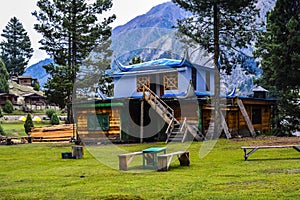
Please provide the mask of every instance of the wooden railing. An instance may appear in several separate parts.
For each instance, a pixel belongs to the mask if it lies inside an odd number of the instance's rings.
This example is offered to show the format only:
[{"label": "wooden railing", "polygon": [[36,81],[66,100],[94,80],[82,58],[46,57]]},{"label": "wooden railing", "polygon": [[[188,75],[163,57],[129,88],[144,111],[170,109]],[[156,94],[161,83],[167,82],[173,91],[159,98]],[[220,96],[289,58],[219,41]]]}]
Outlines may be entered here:
[{"label": "wooden railing", "polygon": [[[177,124],[181,124],[175,119],[174,114],[174,110],[169,106],[154,93],[150,88],[143,84],[143,97],[147,100],[151,100],[156,105],[161,105],[163,106],[159,108],[163,111],[163,112],[167,114],[168,117],[171,121],[173,118],[173,122]],[[150,93],[148,94],[150,95],[146,95],[146,92]]]}]

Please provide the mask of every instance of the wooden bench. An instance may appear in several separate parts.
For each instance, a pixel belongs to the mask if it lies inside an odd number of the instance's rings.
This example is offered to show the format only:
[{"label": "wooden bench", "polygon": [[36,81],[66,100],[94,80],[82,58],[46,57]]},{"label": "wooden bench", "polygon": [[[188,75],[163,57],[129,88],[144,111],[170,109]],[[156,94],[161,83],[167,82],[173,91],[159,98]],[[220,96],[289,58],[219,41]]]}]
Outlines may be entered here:
[{"label": "wooden bench", "polygon": [[123,154],[118,155],[119,159],[119,169],[122,170],[127,171],[128,169],[128,165],[131,163],[135,156],[140,155],[144,154],[143,153],[142,151],[138,151],[140,152],[135,152]]},{"label": "wooden bench", "polygon": [[189,151],[179,151],[175,152],[161,155],[158,156],[158,171],[168,171],[170,165],[173,157],[176,156],[177,156],[181,166],[189,166],[190,164],[190,162]]},{"label": "wooden bench", "polygon": [[[249,156],[253,154],[253,153],[259,149],[263,149],[278,148],[292,148],[299,152],[300,152],[300,145],[283,145],[281,146],[245,146],[241,147],[244,151],[244,157],[245,161],[247,160]],[[250,149],[250,150],[248,153],[247,150]]]}]

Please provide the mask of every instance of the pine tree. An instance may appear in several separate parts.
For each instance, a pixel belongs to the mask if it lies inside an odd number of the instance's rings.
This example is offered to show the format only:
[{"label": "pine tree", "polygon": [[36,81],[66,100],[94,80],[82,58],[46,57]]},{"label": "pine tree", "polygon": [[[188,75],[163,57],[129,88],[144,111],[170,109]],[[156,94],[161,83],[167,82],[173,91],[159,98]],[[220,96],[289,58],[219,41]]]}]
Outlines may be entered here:
[{"label": "pine tree", "polygon": [[29,134],[30,131],[31,133],[31,131],[34,126],[31,115],[29,112],[27,115],[26,121],[25,119],[24,127],[26,134]]},{"label": "pine tree", "polygon": [[52,125],[59,125],[60,122],[59,121],[58,115],[55,113],[53,113],[51,117],[50,122]]},{"label": "pine tree", "polygon": [[110,70],[111,58],[113,50],[110,50],[111,40],[103,38],[100,45],[97,45],[87,59],[85,59],[79,70],[79,75],[75,87],[77,92],[83,97],[90,97],[91,93],[96,95],[92,97],[98,96],[98,90],[100,90],[104,95],[109,96],[113,96],[113,79],[108,75],[107,71]]},{"label": "pine tree", "polygon": [[54,62],[59,66],[50,65],[45,68],[52,77],[45,86],[45,92],[50,101],[62,106],[67,106],[67,123],[73,123],[72,102],[72,98],[76,98],[73,93],[73,87],[77,77],[79,66],[92,50],[105,39],[108,39],[111,34],[111,27],[108,25],[115,20],[115,15],[107,18],[104,18],[102,22],[98,22],[98,16],[112,7],[112,0],[95,0],[94,2],[85,0],[39,0],[37,3],[39,10],[33,13],[39,23],[34,25],[35,30],[43,35],[43,38],[40,42],[42,45],[41,49],[46,50],[46,52],[54,58]]},{"label": "pine tree", "polygon": [[9,75],[5,66],[4,62],[0,59],[0,93],[9,93],[9,85],[8,81]]},{"label": "pine tree", "polygon": [[5,134],[5,132],[1,124],[0,125],[0,136],[4,136]]},{"label": "pine tree", "polygon": [[32,56],[33,50],[31,47],[31,42],[29,37],[21,22],[15,17],[12,17],[3,31],[4,32],[0,35],[6,39],[0,43],[1,48],[1,57],[6,66],[8,72],[11,76],[13,75],[17,76],[23,74],[26,66]]},{"label": "pine tree", "polygon": [[0,118],[4,116],[3,113],[1,106],[0,109]]},{"label": "pine tree", "polygon": [[40,85],[38,80],[35,80],[33,84],[33,89],[36,91],[40,91]]},{"label": "pine tree", "polygon": [[[215,86],[214,97],[214,105],[215,109],[214,113],[215,127],[215,132],[218,136],[220,133],[219,125],[221,124],[219,113],[220,113],[220,79],[219,68],[226,70],[229,74],[234,66],[235,67],[240,59],[241,53],[240,49],[246,47],[255,38],[256,28],[258,24],[256,24],[256,19],[258,16],[258,11],[255,6],[257,0],[171,0],[184,9],[191,12],[192,16],[178,21],[177,29],[180,33],[196,42],[210,53],[213,53],[214,67],[214,82]],[[221,67],[218,63],[222,63]]]},{"label": "pine tree", "polygon": [[293,131],[300,130],[300,108],[299,103],[300,95],[300,81],[299,83],[300,71],[299,69],[300,63],[300,0],[277,0],[274,10],[268,13],[267,18],[267,26],[265,31],[261,35],[256,45],[257,46],[256,55],[261,58],[261,65],[263,72],[261,79],[259,80],[260,84],[268,88],[269,88],[271,95],[279,99],[278,104],[277,119],[276,123],[275,134],[280,135],[289,135]]},{"label": "pine tree", "polygon": [[13,111],[13,105],[11,101],[10,100],[6,100],[6,102],[3,108],[3,111],[7,113],[12,113]]},{"label": "pine tree", "polygon": [[133,57],[129,64],[129,65],[138,64],[144,62],[144,60],[139,56],[137,57]]}]

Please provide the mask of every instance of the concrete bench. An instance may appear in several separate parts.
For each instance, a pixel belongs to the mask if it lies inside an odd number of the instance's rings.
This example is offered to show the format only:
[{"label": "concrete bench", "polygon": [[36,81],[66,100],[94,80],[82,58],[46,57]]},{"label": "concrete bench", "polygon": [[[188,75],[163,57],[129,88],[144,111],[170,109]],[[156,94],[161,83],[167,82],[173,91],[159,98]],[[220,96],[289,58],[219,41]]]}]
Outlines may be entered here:
[{"label": "concrete bench", "polygon": [[[247,160],[249,156],[253,154],[253,153],[259,149],[263,149],[278,148],[292,148],[299,152],[300,152],[300,145],[282,145],[280,146],[245,146],[241,147],[244,151],[244,157],[245,161]],[[247,152],[248,148],[251,151]]]},{"label": "concrete bench", "polygon": [[119,159],[119,169],[122,170],[127,171],[128,169],[128,165],[131,163],[135,156],[140,155],[144,154],[143,153],[142,151],[138,151],[140,152],[135,152],[123,154],[118,155]]},{"label": "concrete bench", "polygon": [[179,151],[170,153],[166,154],[160,155],[158,157],[158,171],[168,171],[170,165],[173,157],[176,156],[177,156],[181,166],[189,166],[190,164],[190,162],[189,151]]}]

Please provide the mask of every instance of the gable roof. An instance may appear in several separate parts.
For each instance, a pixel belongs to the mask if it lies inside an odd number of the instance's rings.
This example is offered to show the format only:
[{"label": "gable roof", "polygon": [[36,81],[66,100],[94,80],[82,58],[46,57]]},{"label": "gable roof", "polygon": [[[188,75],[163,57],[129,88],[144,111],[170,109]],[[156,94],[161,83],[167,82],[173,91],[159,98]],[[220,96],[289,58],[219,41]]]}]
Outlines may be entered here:
[{"label": "gable roof", "polygon": [[42,95],[35,93],[31,93],[23,95],[23,97],[36,97],[47,98]]},{"label": "gable roof", "polygon": [[254,92],[267,92],[269,91],[264,88],[260,86],[257,86],[251,90]]}]

